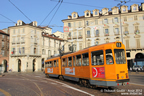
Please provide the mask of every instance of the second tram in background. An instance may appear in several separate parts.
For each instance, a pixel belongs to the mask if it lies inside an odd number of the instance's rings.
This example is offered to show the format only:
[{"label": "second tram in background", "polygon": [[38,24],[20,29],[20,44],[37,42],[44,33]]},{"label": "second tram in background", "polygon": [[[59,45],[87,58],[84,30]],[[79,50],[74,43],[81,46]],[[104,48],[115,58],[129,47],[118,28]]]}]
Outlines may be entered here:
[{"label": "second tram in background", "polygon": [[62,56],[53,57],[45,61],[45,73],[47,77],[51,76],[52,77],[57,77],[63,80],[63,79],[67,79],[79,82],[81,85],[86,86],[104,86],[109,87],[123,85],[127,85],[129,81],[128,71],[127,64],[125,45],[120,42],[111,42],[113,43],[101,44],[103,45],[94,46],[87,48],[77,52],[66,54]]}]

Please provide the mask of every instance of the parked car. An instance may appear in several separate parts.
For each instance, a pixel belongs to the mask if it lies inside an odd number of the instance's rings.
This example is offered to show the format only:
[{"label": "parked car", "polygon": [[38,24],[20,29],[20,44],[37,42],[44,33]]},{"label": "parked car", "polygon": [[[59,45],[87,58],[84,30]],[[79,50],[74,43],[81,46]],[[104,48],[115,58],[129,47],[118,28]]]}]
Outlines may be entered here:
[{"label": "parked car", "polygon": [[143,71],[143,68],[142,67],[138,65],[134,65],[132,69],[134,71]]}]

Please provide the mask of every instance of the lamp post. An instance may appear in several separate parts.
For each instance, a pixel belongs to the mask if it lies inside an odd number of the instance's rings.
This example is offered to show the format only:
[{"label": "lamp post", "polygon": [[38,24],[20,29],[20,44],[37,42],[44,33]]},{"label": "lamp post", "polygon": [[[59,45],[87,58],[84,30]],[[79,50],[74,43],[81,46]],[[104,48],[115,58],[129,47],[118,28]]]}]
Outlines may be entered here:
[{"label": "lamp post", "polygon": [[[120,30],[121,30],[121,42],[123,43],[123,34],[122,33],[121,13],[119,13],[120,14]],[[131,0],[128,1],[120,1],[120,3],[119,4],[117,4],[117,6],[120,6],[120,10],[121,10],[121,6],[124,5],[125,3],[130,2]],[[116,0],[115,0],[116,1]],[[120,11],[121,12],[121,11]]]},{"label": "lamp post", "polygon": [[[121,12],[120,15],[120,24],[121,36],[121,41],[123,44],[123,36],[122,29],[121,16]],[[120,3],[120,9],[121,11],[121,6],[122,6]]]}]

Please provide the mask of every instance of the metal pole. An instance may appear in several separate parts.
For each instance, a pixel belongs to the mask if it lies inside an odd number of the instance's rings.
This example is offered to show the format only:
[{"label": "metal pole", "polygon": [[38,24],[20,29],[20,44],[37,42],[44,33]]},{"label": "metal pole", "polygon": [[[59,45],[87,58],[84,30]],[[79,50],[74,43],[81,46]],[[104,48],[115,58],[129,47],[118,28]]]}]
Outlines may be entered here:
[{"label": "metal pole", "polygon": [[[120,13],[120,29],[121,29],[121,42],[123,43],[123,34],[122,33],[121,13]],[[120,5],[120,10],[121,10],[121,5]],[[120,12],[121,12],[121,11]]]}]

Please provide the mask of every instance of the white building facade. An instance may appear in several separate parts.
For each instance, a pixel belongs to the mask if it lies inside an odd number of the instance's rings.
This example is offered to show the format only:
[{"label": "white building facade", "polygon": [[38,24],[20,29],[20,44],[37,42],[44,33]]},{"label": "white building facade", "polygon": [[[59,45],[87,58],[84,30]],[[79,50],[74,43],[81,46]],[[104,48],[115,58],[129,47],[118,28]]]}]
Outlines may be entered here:
[{"label": "white building facade", "polygon": [[[144,4],[142,3],[140,7],[138,4],[135,4],[131,5],[131,9],[129,10],[128,11],[128,6],[123,5],[120,9],[117,7],[113,7],[111,12],[110,10],[109,12],[108,8],[103,8],[101,12],[97,9],[94,9],[92,13],[91,12],[90,10],[86,10],[84,13],[84,16],[79,16],[77,12],[73,12],[70,17],[69,15],[68,18],[69,19],[62,20],[64,24],[64,28],[70,29],[69,30],[69,32],[65,32],[65,33],[67,36],[68,43],[67,44],[65,47],[66,51],[69,51],[69,47],[73,44],[75,47],[75,51],[77,51],[90,46],[102,44],[110,42],[121,41],[125,44],[127,53],[128,67],[130,67],[135,63],[134,60],[137,53],[144,53],[144,43],[142,43],[144,40]],[[143,64],[144,66],[144,62],[142,62]]]},{"label": "white building facade", "polygon": [[[29,72],[42,71],[42,70],[44,67],[44,59],[45,61],[48,57],[48,51],[50,48],[51,47],[44,47],[43,45],[43,41],[45,45],[49,44],[49,41],[44,41],[45,37],[44,38],[43,33],[47,34],[51,34],[52,29],[48,27],[43,27],[37,26],[37,22],[35,21],[29,24],[25,24],[23,21],[19,20],[18,19],[16,26],[9,27],[10,37],[10,44],[9,61],[9,69],[10,69],[14,72]],[[44,55],[43,53],[43,49],[46,50]],[[44,48],[48,48],[46,49]],[[52,53],[51,55],[53,55]]]}]

